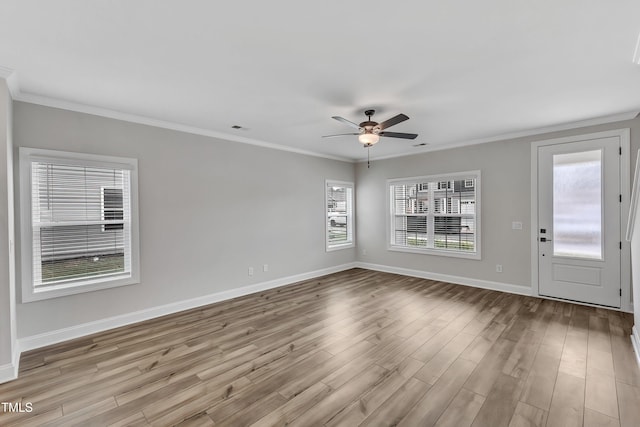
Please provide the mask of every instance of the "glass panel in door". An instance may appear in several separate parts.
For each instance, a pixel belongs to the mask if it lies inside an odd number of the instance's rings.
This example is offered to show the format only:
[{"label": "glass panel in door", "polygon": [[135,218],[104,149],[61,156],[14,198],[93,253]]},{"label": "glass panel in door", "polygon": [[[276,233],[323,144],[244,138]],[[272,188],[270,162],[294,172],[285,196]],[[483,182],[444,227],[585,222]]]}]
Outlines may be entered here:
[{"label": "glass panel in door", "polygon": [[553,155],[553,244],[554,256],[593,259],[602,260],[602,150],[587,151]]}]

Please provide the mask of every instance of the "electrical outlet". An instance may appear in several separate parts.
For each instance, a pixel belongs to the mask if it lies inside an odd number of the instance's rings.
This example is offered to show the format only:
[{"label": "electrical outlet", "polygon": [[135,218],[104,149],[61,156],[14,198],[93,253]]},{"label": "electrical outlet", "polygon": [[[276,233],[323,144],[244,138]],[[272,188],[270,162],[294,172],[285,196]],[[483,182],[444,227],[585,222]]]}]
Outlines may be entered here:
[{"label": "electrical outlet", "polygon": [[269,267],[268,264],[263,264],[263,272],[267,272],[269,271]]},{"label": "electrical outlet", "polygon": [[497,264],[496,267],[496,272],[501,273],[503,272],[503,268],[501,264]]},{"label": "electrical outlet", "polygon": [[248,270],[248,274],[249,276],[253,276],[254,274],[254,269],[253,267],[249,267]]}]

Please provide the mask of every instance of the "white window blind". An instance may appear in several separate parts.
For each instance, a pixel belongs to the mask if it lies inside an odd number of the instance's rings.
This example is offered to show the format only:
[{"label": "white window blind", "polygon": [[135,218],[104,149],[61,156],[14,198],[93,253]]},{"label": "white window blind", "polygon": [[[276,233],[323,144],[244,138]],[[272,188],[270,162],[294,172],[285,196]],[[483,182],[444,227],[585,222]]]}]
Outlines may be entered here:
[{"label": "white window blind", "polygon": [[19,151],[21,227],[22,302],[28,302],[132,284],[139,283],[139,247],[137,205],[137,159],[76,153],[21,147]]},{"label": "white window blind", "polygon": [[480,195],[479,191],[480,171],[393,180],[388,181],[390,200],[389,249],[410,252],[420,252],[480,259],[480,244],[479,209]]},{"label": "white window blind", "polygon": [[130,199],[130,170],[72,165],[43,161],[31,161],[31,201],[32,223],[33,285],[35,289],[60,284],[117,275],[131,275],[131,222]]}]

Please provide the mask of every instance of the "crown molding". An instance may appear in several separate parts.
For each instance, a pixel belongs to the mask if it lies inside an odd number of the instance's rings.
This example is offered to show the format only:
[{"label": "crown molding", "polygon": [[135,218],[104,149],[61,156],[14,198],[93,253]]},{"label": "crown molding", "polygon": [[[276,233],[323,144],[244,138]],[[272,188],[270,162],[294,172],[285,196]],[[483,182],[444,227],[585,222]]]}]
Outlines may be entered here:
[{"label": "crown molding", "polygon": [[[611,123],[634,119],[640,115],[640,111],[630,111],[611,115],[603,116],[584,120],[565,123],[546,127],[536,128],[488,137],[453,143],[442,146],[427,147],[423,149],[408,153],[376,157],[371,157],[370,161],[379,160],[408,156],[430,152],[462,147],[492,142],[501,141],[555,132]],[[359,163],[365,162],[366,159],[356,161]]]},{"label": "crown molding", "polygon": [[6,67],[0,66],[0,79],[5,79],[10,94],[12,99],[16,99],[16,97],[20,95],[20,91],[17,80],[17,76],[14,70]]},{"label": "crown molding", "polygon": [[260,140],[197,127],[143,116],[124,112],[67,101],[43,96],[19,92],[18,96],[14,97],[14,100],[24,102],[55,108],[135,123],[187,133],[243,143],[267,148],[299,154],[353,163],[353,160],[345,157],[333,156]]},{"label": "crown molding", "polygon": [[[272,149],[351,163],[363,163],[365,159],[358,160],[346,157],[329,155],[322,153],[306,150],[265,141],[173,122],[74,102],[44,96],[21,92],[17,80],[16,72],[9,68],[0,66],[0,77],[6,80],[9,91],[13,100],[39,105],[119,120],[187,133],[243,143]],[[536,128],[488,137],[451,143],[444,146],[438,146],[428,147],[408,153],[393,154],[385,156],[373,157],[369,160],[381,160],[415,155],[430,152],[531,136],[634,119],[639,115],[640,111],[631,111],[545,127]]]}]

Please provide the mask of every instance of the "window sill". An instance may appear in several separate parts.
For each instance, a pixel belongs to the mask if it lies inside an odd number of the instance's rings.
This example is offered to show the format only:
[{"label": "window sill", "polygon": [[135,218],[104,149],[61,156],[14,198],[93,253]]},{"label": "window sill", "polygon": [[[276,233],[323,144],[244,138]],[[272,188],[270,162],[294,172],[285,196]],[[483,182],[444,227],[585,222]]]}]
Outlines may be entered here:
[{"label": "window sill", "polygon": [[351,242],[352,243],[348,243],[337,245],[327,246],[326,248],[326,252],[330,252],[339,250],[353,248],[355,247],[355,243]]},{"label": "window sill", "polygon": [[418,254],[440,256],[467,259],[480,260],[482,255],[479,252],[473,253],[456,252],[444,250],[435,249],[427,248],[423,249],[389,245],[387,249],[390,251],[412,253]]},{"label": "window sill", "polygon": [[83,293],[140,283],[139,278],[128,275],[124,276],[89,280],[82,282],[62,283],[58,285],[53,285],[44,289],[36,290],[29,285],[29,290],[22,295],[22,302],[26,303],[61,297],[66,296]]}]

